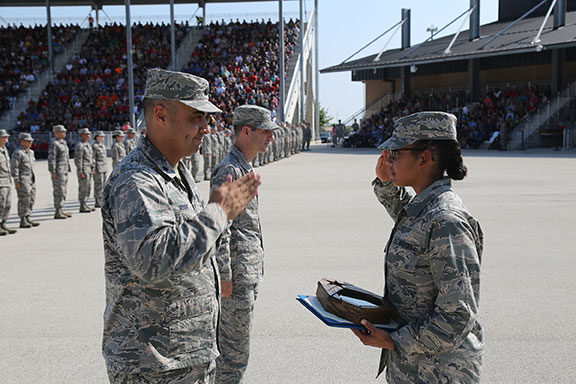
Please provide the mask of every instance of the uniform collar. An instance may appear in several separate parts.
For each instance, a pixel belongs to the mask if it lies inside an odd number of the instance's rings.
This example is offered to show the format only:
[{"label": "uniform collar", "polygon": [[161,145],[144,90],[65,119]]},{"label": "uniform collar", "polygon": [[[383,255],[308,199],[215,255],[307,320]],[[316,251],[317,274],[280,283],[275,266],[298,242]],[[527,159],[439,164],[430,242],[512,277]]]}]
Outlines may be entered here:
[{"label": "uniform collar", "polygon": [[449,177],[445,177],[439,180],[438,180],[433,183],[420,193],[415,196],[404,208],[407,216],[415,216],[419,215],[426,206],[434,199],[441,194],[450,190],[451,188],[451,181]]},{"label": "uniform collar", "polygon": [[139,141],[137,148],[139,148],[144,154],[156,167],[156,168],[166,176],[171,179],[175,178],[177,174],[173,166],[157,148],[150,142],[148,138],[143,138],[145,139]]},{"label": "uniform collar", "polygon": [[236,158],[238,162],[245,171],[250,172],[252,171],[252,167],[250,163],[247,160],[245,156],[241,150],[234,144],[232,147],[230,152],[232,156]]}]

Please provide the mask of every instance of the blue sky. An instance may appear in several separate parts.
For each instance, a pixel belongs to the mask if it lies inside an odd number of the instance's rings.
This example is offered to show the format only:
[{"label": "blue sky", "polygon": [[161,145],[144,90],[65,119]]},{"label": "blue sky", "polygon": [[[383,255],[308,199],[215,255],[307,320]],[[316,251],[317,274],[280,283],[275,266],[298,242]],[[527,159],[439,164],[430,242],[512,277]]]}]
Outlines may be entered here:
[{"label": "blue sky", "polygon": [[[339,63],[399,21],[402,7],[411,9],[411,40],[412,46],[426,39],[430,34],[425,30],[432,25],[441,28],[468,9],[470,0],[404,0],[400,1],[380,0],[319,0],[320,68],[331,66]],[[320,102],[335,119],[345,119],[364,106],[364,85],[360,82],[352,82],[350,72],[320,75]],[[278,1],[265,2],[208,4],[207,12],[208,18],[241,19],[272,18],[277,20],[278,10]],[[0,22],[33,24],[46,22],[46,12],[44,8],[20,8],[2,7],[0,11]],[[155,6],[132,6],[131,15],[134,20],[150,20],[156,22],[166,21],[169,17],[169,5],[157,5]],[[90,7],[52,7],[51,14],[55,22],[80,23],[85,19],[90,11]],[[498,0],[481,0],[481,25],[498,20]],[[100,17],[101,22],[124,20],[125,7],[121,6],[105,7]],[[175,5],[176,20],[189,20],[197,9],[197,5]],[[389,38],[388,34],[357,55],[355,59],[379,52]],[[284,0],[285,17],[298,17],[299,1]],[[388,49],[397,48],[400,44],[400,32],[389,44]],[[460,25],[460,20],[442,34],[454,33]],[[313,9],[314,1],[305,1],[305,10],[309,12]]]}]

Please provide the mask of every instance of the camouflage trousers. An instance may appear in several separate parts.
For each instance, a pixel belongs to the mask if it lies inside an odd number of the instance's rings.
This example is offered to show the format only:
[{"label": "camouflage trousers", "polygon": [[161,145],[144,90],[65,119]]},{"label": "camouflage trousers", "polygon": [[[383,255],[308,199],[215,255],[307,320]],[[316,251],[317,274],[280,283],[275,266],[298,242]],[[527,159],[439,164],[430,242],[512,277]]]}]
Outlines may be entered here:
[{"label": "camouflage trousers", "polygon": [[223,298],[221,308],[220,339],[220,350],[221,354],[217,361],[216,376],[217,384],[242,383],[244,374],[249,360],[250,338],[250,333],[252,324],[254,304],[258,293],[258,283],[241,286],[234,286],[232,296],[228,298]]},{"label": "camouflage trousers", "polygon": [[211,175],[212,169],[212,154],[205,154],[203,158],[204,160],[204,176],[205,180],[209,180]]},{"label": "camouflage trousers", "polygon": [[88,173],[87,175],[86,173],[84,178],[80,178],[79,174],[78,177],[78,199],[80,203],[86,203],[87,200],[90,195],[92,178],[92,174]]},{"label": "camouflage trousers", "polygon": [[5,221],[7,220],[10,212],[11,206],[11,186],[7,186],[3,187],[0,187],[0,220]]},{"label": "camouflage trousers", "polygon": [[191,173],[195,181],[197,182],[201,181],[200,175],[201,167],[200,169],[201,163],[201,159],[200,161],[201,156],[198,152],[191,156],[191,168],[190,166]]},{"label": "camouflage trousers", "polygon": [[211,362],[200,366],[162,372],[145,373],[131,374],[108,372],[109,380],[111,384],[211,384],[215,383],[215,362]]},{"label": "camouflage trousers", "polygon": [[97,205],[101,205],[102,195],[106,179],[106,173],[100,173],[96,172],[93,176],[94,182],[94,194],[95,204]]},{"label": "camouflage trousers", "polygon": [[58,173],[56,179],[52,177],[53,192],[54,208],[57,209],[62,208],[62,204],[66,199],[68,176],[67,173]]},{"label": "camouflage trousers", "polygon": [[18,203],[18,216],[23,217],[30,216],[32,211],[33,206],[35,201],[36,193],[36,188],[35,184],[26,184],[22,183],[17,191]]}]

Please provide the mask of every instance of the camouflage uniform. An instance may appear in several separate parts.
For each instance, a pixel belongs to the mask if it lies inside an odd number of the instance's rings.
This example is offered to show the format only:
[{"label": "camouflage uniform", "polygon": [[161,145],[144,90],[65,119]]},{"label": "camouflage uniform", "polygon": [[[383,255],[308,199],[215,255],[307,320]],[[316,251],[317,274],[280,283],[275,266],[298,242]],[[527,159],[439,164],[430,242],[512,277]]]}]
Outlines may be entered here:
[{"label": "camouflage uniform", "polygon": [[51,177],[53,188],[53,194],[54,206],[56,210],[61,209],[64,201],[66,201],[68,175],[71,171],[69,160],[69,149],[65,139],[53,139],[49,146],[48,163],[48,167],[50,174],[56,174],[56,178]]},{"label": "camouflage uniform", "polygon": [[202,180],[200,174],[201,176],[201,156],[199,152],[195,152],[191,157],[190,162],[191,164],[190,169],[192,174],[195,181],[195,182],[199,182]]},{"label": "camouflage uniform", "polygon": [[[80,204],[80,210],[83,211],[91,211],[87,206],[87,200],[90,194],[94,164],[94,158],[92,148],[89,142],[80,141],[75,147],[74,160],[77,171],[78,181],[78,197]],[[84,174],[84,178],[81,178],[80,174]],[[87,130],[88,133],[91,133]]]},{"label": "camouflage uniform", "polygon": [[[94,191],[95,207],[101,207],[102,194],[106,178],[107,168],[107,151],[105,145],[102,143],[95,142],[92,146],[93,153],[94,157],[94,170],[93,174],[94,182]],[[98,132],[97,135],[101,134],[103,132]]]},{"label": "camouflage uniform", "polygon": [[[241,383],[249,358],[250,334],[252,323],[254,304],[258,294],[258,288],[263,276],[264,253],[260,221],[258,213],[258,197],[256,196],[223,233],[221,244],[218,250],[217,259],[222,281],[232,281],[233,291],[231,296],[222,299],[222,312],[220,340],[221,355],[217,362],[216,382],[220,384]],[[253,171],[252,167],[241,150],[235,144],[227,155],[216,167],[211,178],[211,191],[225,181],[229,174],[234,181]],[[277,129],[277,125],[270,121],[270,112],[264,108],[250,105],[236,108],[234,114],[234,125],[245,125],[267,130]]]},{"label": "camouflage uniform", "polygon": [[[131,138],[127,136],[123,142],[125,149],[125,155],[129,154],[131,151],[135,149],[137,144],[137,140],[136,137]],[[134,133],[136,132],[134,128],[128,128],[127,132],[130,133]]]},{"label": "camouflage uniform", "polygon": [[[1,224],[0,231],[6,232],[8,231],[3,230],[5,223],[9,216],[11,207],[11,196],[12,180],[10,172],[10,158],[8,150],[5,146],[0,146],[0,218]],[[5,130],[0,130],[0,137],[8,137]]]},{"label": "camouflage uniform", "polygon": [[213,138],[213,134],[209,133],[204,135],[202,146],[202,152],[204,160],[204,180],[210,180],[210,176],[213,168],[212,161],[213,149],[214,143]]},{"label": "camouflage uniform", "polygon": [[126,149],[122,142],[115,141],[112,146],[112,167],[116,169],[117,166],[124,157],[126,157]]},{"label": "camouflage uniform", "polygon": [[[478,321],[480,281],[480,266],[483,247],[483,235],[479,223],[470,215],[459,197],[452,191],[450,178],[446,177],[434,182],[416,195],[404,187],[397,187],[391,182],[381,182],[378,178],[373,182],[374,192],[394,221],[395,225],[385,250],[385,296],[396,309],[401,319],[401,327],[390,334],[395,346],[393,350],[383,350],[379,375],[387,364],[386,378],[389,383],[479,383],[484,345],[482,328]],[[393,136],[378,148],[385,150],[399,149],[423,139],[428,140],[456,140],[456,119],[454,115],[438,112],[422,112],[396,120]]]},{"label": "camouflage uniform", "polygon": [[[103,351],[110,380],[115,383],[156,383],[160,384],[193,383],[214,383],[213,367],[218,354],[217,341],[219,313],[220,281],[215,256],[218,240],[228,224],[227,215],[218,204],[212,203],[205,206],[186,167],[180,162],[176,169],[146,137],[138,145],[111,174],[104,189],[102,209],[106,291],[106,308],[104,314]],[[196,108],[194,103],[198,100],[198,110],[212,112],[220,110],[208,102],[208,81],[192,75],[152,68],[148,73],[145,98],[179,100],[187,90],[189,95],[182,103]]]},{"label": "camouflage uniform", "polygon": [[32,209],[35,202],[36,193],[35,178],[33,168],[35,161],[34,153],[32,149],[27,150],[20,146],[12,155],[11,164],[11,173],[15,184],[19,184],[21,188],[17,188],[18,204],[18,216],[21,218],[26,218],[31,215]]}]

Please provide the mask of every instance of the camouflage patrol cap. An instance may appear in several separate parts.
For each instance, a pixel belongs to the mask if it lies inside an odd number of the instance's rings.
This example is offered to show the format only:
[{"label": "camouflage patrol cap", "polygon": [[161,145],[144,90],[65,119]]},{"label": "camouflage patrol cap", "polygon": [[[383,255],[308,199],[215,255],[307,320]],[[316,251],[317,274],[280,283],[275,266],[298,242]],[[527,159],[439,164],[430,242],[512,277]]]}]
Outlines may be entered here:
[{"label": "camouflage patrol cap", "polygon": [[251,105],[244,105],[236,108],[235,107],[233,119],[233,125],[249,126],[265,130],[274,130],[279,128],[279,126],[271,120],[271,112],[267,109],[259,106]]},{"label": "camouflage patrol cap", "polygon": [[52,131],[55,132],[65,132],[67,131],[65,127],[62,125],[55,125],[52,127]]},{"label": "camouflage patrol cap", "polygon": [[223,112],[208,100],[209,90],[209,84],[207,80],[191,74],[154,68],[147,71],[146,88],[144,97],[147,98],[165,100],[176,100],[190,107],[202,112],[212,113]]},{"label": "camouflage patrol cap", "polygon": [[103,131],[97,131],[94,136],[95,137],[105,137],[105,135]]},{"label": "camouflage patrol cap", "polygon": [[136,133],[136,130],[134,128],[130,127],[128,128],[127,128],[126,132],[129,133]]},{"label": "camouflage patrol cap", "polygon": [[388,150],[402,148],[412,144],[420,140],[457,140],[456,125],[457,118],[453,114],[442,112],[419,112],[397,119],[394,123],[394,130],[392,136],[377,148],[381,150]]},{"label": "camouflage patrol cap", "polygon": [[6,130],[2,129],[0,129],[0,137],[8,137],[10,136],[7,132]]},{"label": "camouflage patrol cap", "polygon": [[115,130],[112,135],[113,139],[114,138],[118,136],[123,137],[125,136],[123,131],[119,130]]},{"label": "camouflage patrol cap", "polygon": [[81,135],[86,134],[90,134],[90,130],[87,128],[83,128],[79,130],[78,129],[78,134]]},{"label": "camouflage patrol cap", "polygon": [[22,140],[30,141],[34,141],[34,140],[30,133],[27,133],[23,132],[19,134],[19,139]]}]

